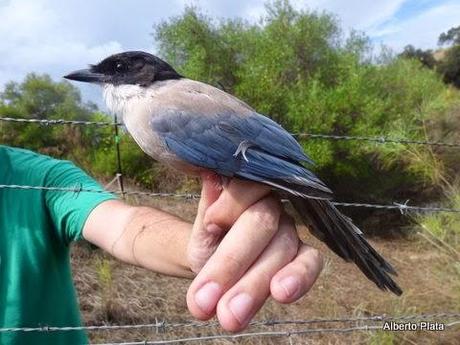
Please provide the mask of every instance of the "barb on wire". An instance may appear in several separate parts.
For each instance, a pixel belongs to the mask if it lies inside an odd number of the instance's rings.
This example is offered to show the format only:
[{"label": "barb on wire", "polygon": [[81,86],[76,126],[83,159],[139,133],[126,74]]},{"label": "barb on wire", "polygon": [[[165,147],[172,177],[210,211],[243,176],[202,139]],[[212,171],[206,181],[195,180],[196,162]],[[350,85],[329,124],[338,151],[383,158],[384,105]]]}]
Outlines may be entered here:
[{"label": "barb on wire", "polygon": [[408,199],[403,203],[401,203],[393,202],[394,205],[398,206],[400,211],[401,215],[406,215],[407,213],[406,211],[408,207],[411,207],[409,206],[408,205],[409,199]]},{"label": "barb on wire", "polygon": [[[191,200],[196,200],[200,198],[200,195],[196,194],[191,194],[161,193],[137,191],[110,191],[95,189],[87,189],[80,186],[68,187],[51,187],[39,186],[17,185],[10,185],[0,184],[0,189],[38,190],[49,191],[56,191],[78,193],[84,192],[97,193],[107,193],[138,196],[145,196],[162,198],[167,197]],[[393,204],[379,204],[363,203],[341,202],[332,201],[335,206],[346,207],[351,207],[370,208],[377,209],[398,210],[402,212],[412,211],[425,212],[443,212],[460,213],[460,209],[443,207],[434,207],[412,206],[406,204],[402,204],[394,202]]]},{"label": "barb on wire", "polygon": [[[386,144],[390,143],[397,144],[409,144],[433,146],[455,148],[460,148],[460,143],[449,143],[437,141],[428,141],[399,138],[392,138],[384,136],[376,137],[363,136],[341,135],[314,133],[292,133],[293,137],[303,138],[333,140],[356,141],[366,141],[381,144]],[[46,125],[58,125],[63,124],[84,125],[107,126],[111,126],[115,125],[120,126],[124,126],[123,123],[114,122],[94,121],[71,120],[57,119],[36,119],[22,118],[0,117],[0,121],[7,122],[34,123]]]}]

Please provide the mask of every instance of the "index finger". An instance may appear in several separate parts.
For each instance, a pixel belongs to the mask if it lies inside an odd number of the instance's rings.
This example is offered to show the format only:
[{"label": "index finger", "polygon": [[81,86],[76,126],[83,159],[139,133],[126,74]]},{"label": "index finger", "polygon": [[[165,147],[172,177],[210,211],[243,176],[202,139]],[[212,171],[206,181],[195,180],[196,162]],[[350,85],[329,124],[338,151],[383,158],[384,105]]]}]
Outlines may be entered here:
[{"label": "index finger", "polygon": [[269,194],[271,189],[269,186],[251,181],[236,178],[232,178],[228,186],[224,188],[218,199],[207,209],[204,219],[204,226],[209,232],[216,233],[221,233],[228,230],[235,222],[245,210],[255,203]]},{"label": "index finger", "polygon": [[215,250],[220,239],[220,234],[206,231],[203,222],[206,211],[211,204],[218,199],[221,192],[221,186],[219,183],[219,176],[213,173],[206,173],[201,173],[202,183],[202,187],[201,196],[195,221],[192,230],[188,245],[187,252],[188,260],[190,268],[193,272],[198,273]]}]

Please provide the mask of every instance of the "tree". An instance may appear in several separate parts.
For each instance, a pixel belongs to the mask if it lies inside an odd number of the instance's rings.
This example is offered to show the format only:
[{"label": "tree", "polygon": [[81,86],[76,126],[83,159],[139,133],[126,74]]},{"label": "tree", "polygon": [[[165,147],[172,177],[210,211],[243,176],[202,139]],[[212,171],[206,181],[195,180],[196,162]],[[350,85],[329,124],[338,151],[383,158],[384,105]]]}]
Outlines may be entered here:
[{"label": "tree", "polygon": [[443,76],[443,80],[447,83],[451,83],[458,88],[460,88],[460,45],[455,45],[449,48],[446,52],[444,58],[440,61],[437,69],[442,76]]},{"label": "tree", "polygon": [[[420,63],[406,59],[389,59],[386,63],[378,65],[371,63],[369,39],[364,35],[354,32],[347,36],[342,33],[337,18],[330,14],[295,9],[288,1],[274,1],[266,4],[266,14],[256,23],[249,23],[240,19],[215,20],[203,14],[196,7],[188,7],[183,14],[166,21],[155,27],[153,35],[161,56],[167,60],[185,76],[206,82],[222,88],[247,102],[259,112],[275,119],[291,132],[309,132],[360,135],[384,135],[423,139],[425,134],[422,124],[426,115],[426,107],[446,89],[434,71],[420,68]],[[401,188],[403,181],[407,182],[406,189],[427,178],[425,159],[420,159],[418,168],[407,169],[408,156],[403,146],[392,146],[308,139],[302,138],[302,145],[317,163],[314,168],[340,192],[346,193],[348,197],[362,190],[372,190],[375,197],[393,194],[394,189]],[[425,157],[424,153],[416,157]],[[376,175],[379,179],[376,187]]]},{"label": "tree", "polygon": [[435,67],[436,63],[432,50],[427,50],[417,49],[412,45],[406,45],[404,48],[403,52],[399,54],[400,57],[405,58],[414,59],[419,61],[423,64],[422,65],[428,68],[432,69]]},{"label": "tree", "polygon": [[[57,157],[71,160],[92,174],[100,178],[113,178],[117,169],[117,162],[114,143],[116,139],[114,135],[114,130],[112,126],[55,125],[47,126],[34,123],[8,123],[0,122],[0,142],[8,145],[22,147]],[[98,111],[96,105],[83,103],[79,90],[67,81],[55,82],[47,75],[39,75],[32,73],[27,75],[22,83],[12,82],[7,83],[4,90],[0,94],[0,116],[17,118],[40,119],[57,119],[108,122],[112,121],[111,117]],[[154,170],[155,164],[140,149],[128,134],[121,132],[118,138],[121,142],[121,152],[124,172],[131,181],[141,184],[146,187],[163,185]],[[170,177],[171,184],[181,179]]]},{"label": "tree", "polygon": [[443,59],[439,62],[438,71],[442,74],[443,78],[446,83],[450,83],[460,89],[460,26],[449,29],[446,33],[442,33],[439,37],[438,45],[448,44],[452,45],[445,52]]},{"label": "tree", "polygon": [[449,44],[456,45],[460,45],[460,24],[459,26],[451,28],[445,33],[441,33],[438,40],[438,44],[440,45]]},{"label": "tree", "polygon": [[[10,82],[6,84],[4,91],[0,93],[0,115],[5,116],[38,119],[48,119],[89,120],[97,109],[95,105],[83,103],[78,89],[66,81],[55,82],[47,75],[39,75],[32,73],[27,75],[22,83]],[[36,124],[12,124],[4,124],[0,135],[3,141],[13,145],[29,148],[33,150],[54,154],[59,157],[67,156],[72,152],[74,147],[80,147],[88,141],[98,140],[97,136],[91,136],[80,127],[70,126],[55,126],[46,129]]]}]

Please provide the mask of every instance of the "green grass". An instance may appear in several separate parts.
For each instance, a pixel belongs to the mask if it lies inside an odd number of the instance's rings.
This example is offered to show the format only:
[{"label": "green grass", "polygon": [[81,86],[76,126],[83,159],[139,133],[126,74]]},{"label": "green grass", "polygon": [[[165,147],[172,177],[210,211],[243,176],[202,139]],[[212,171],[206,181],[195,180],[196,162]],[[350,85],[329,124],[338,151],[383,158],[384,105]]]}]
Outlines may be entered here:
[{"label": "green grass", "polygon": [[395,342],[395,334],[394,332],[382,331],[377,331],[370,336],[368,344],[371,345],[393,345]]},{"label": "green grass", "polygon": [[[436,212],[438,213],[423,214],[416,216],[416,220],[423,231],[427,231],[437,239],[443,241],[448,241],[450,246],[454,247],[454,248],[459,246],[460,236],[460,216],[458,213],[450,212]],[[450,187],[446,197],[445,206],[456,209],[460,209],[460,187]]]}]

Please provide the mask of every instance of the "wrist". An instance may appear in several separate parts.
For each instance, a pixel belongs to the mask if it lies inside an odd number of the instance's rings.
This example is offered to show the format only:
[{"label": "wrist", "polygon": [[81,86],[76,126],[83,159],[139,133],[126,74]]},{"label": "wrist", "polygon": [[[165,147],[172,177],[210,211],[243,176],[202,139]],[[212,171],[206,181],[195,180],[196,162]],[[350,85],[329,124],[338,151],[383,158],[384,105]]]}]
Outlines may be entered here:
[{"label": "wrist", "polygon": [[141,207],[136,210],[127,226],[124,235],[124,243],[123,250],[130,263],[161,273],[181,277],[194,277],[187,259],[187,248],[192,227],[190,224],[173,215],[151,208],[145,207]]}]

